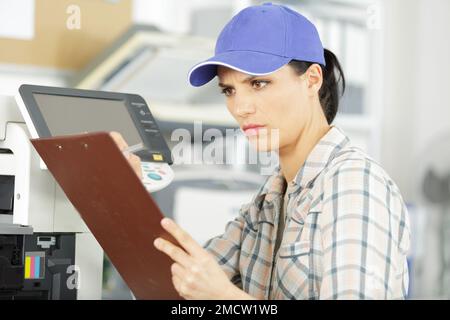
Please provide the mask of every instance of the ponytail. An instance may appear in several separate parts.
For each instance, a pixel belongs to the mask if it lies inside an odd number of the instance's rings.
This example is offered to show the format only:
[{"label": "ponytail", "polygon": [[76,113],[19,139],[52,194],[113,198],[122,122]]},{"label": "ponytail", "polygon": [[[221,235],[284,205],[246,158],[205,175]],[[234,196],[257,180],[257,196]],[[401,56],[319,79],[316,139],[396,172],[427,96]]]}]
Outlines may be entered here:
[{"label": "ponytail", "polygon": [[[323,82],[319,92],[319,98],[323,111],[328,123],[331,124],[337,114],[339,103],[339,99],[343,94],[345,90],[345,80],[342,68],[337,58],[334,53],[327,49],[324,49],[324,53],[326,65],[325,67],[321,65],[323,77]],[[303,61],[293,60],[288,64],[300,75],[306,72],[306,70],[314,63]]]}]

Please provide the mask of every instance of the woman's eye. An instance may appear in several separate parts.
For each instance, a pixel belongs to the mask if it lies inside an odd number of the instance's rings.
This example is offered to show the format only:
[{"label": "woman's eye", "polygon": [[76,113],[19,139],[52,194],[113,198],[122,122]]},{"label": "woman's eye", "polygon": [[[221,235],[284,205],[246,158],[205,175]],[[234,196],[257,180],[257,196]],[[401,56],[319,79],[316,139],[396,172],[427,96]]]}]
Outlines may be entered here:
[{"label": "woman's eye", "polygon": [[252,83],[252,87],[256,89],[261,89],[266,86],[269,82],[270,81],[260,80],[254,80]]},{"label": "woman's eye", "polygon": [[221,93],[225,95],[226,96],[231,96],[233,92],[232,90],[234,89],[230,88],[223,88],[221,91]]}]

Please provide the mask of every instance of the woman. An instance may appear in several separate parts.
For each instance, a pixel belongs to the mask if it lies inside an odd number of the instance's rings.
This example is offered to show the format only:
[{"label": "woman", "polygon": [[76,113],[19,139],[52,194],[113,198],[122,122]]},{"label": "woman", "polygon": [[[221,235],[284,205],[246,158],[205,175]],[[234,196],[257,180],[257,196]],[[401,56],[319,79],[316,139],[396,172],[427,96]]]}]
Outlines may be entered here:
[{"label": "woman", "polygon": [[[172,271],[174,288],[186,299],[401,299],[406,297],[408,286],[408,272],[406,260],[410,236],[407,210],[397,187],[380,166],[360,150],[352,146],[349,140],[341,130],[332,124],[338,108],[340,87],[345,88],[343,73],[335,54],[323,49],[316,27],[300,14],[286,7],[268,4],[246,8],[238,13],[223,29],[217,41],[214,57],[195,66],[189,74],[190,83],[195,86],[204,85],[217,75],[229,110],[251,142],[259,150],[278,150],[280,165],[249,204],[243,206],[238,217],[227,224],[224,234],[209,240],[203,248],[173,221],[166,218],[162,220],[162,226],[176,238],[182,247],[170,243],[160,238],[156,239],[154,245],[173,259]],[[129,160],[139,173],[139,161],[135,158]],[[118,139],[121,148],[125,146],[125,141]],[[275,132],[279,140],[273,144]]]}]

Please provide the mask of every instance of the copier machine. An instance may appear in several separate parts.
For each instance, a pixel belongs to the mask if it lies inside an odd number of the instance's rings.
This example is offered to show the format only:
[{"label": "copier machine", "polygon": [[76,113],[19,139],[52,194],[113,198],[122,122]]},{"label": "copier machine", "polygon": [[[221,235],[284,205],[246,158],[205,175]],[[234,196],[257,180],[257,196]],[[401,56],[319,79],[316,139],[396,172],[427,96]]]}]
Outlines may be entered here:
[{"label": "copier machine", "polygon": [[[53,87],[22,85],[16,98],[7,96],[0,97],[0,299],[16,300],[21,299],[101,299],[102,287],[103,251],[98,243],[30,143],[28,139],[96,131],[116,131],[121,133],[129,145],[143,145],[136,154],[141,157],[143,165],[143,182],[149,192],[160,190],[169,184],[173,178],[171,154],[145,101],[137,95]],[[155,166],[164,167],[165,177],[154,170]]]}]

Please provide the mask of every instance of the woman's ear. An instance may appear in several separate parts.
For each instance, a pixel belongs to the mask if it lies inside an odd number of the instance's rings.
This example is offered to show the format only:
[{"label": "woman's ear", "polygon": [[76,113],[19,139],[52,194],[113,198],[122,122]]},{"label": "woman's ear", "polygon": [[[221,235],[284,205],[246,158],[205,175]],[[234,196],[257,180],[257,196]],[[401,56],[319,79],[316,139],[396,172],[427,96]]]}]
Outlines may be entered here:
[{"label": "woman's ear", "polygon": [[319,91],[322,85],[323,80],[323,76],[322,69],[319,64],[312,64],[307,70],[305,73],[306,78],[307,82],[308,91],[310,91],[311,95],[316,95]]}]

